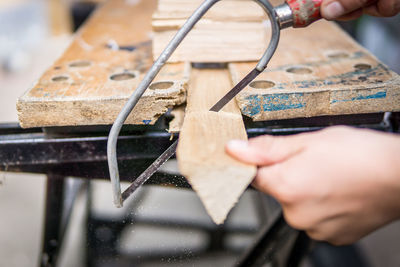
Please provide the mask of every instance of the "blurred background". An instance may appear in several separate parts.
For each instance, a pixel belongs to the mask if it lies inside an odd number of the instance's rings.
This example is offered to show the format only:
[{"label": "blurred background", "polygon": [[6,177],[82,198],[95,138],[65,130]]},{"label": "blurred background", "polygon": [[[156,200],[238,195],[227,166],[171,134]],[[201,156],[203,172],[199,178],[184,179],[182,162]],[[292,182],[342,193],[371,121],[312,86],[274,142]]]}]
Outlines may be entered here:
[{"label": "blurred background", "polygon": [[[0,122],[17,122],[17,115],[15,107],[16,99],[32,86],[42,73],[67,47],[74,33],[90,14],[103,1],[56,0],[0,0]],[[95,229],[92,235],[105,245],[116,244],[108,241],[111,230],[105,226],[93,227],[97,222],[94,218],[104,216],[116,221],[122,218],[141,218],[168,216],[204,221],[204,223],[211,223],[196,196],[190,191],[156,187],[148,187],[142,190],[127,208],[116,211],[111,204],[109,182],[95,181],[90,184],[90,194],[79,194],[71,216],[71,223],[67,229],[65,240],[59,260],[59,266],[86,266],[94,263],[95,259],[88,260],[83,254],[98,252],[97,257],[105,250],[95,241],[90,241],[86,236],[90,228]],[[42,236],[46,182],[46,176],[0,172],[0,266],[37,266],[40,260],[41,240]],[[314,252],[314,257],[306,262],[304,266],[346,266],[330,258],[336,252],[349,259],[348,266],[400,266],[400,223],[394,223],[370,235],[352,247],[333,248],[322,243]],[[109,249],[118,251],[118,255],[131,254],[137,258],[150,253],[154,247],[159,251],[171,247],[178,252],[190,253],[201,247],[202,240],[208,237],[201,232],[143,225],[132,229],[127,229],[123,239],[118,240],[116,247]],[[392,18],[376,18],[365,16],[355,21],[339,23],[345,30],[378,58],[396,72],[400,74],[400,15]],[[255,230],[259,227],[256,212],[251,204],[251,198],[258,197],[256,192],[247,192],[228,220],[231,225],[239,224]],[[214,258],[193,258],[189,261],[176,258],[153,262],[149,261],[148,266],[230,266],[235,256],[229,254]],[[230,237],[228,245],[241,251],[253,240],[255,231],[249,233]],[[117,259],[105,259],[100,257],[96,265],[101,266],[120,266]],[[69,188],[89,188],[86,183],[78,179],[69,179]],[[90,200],[92,220],[87,221],[88,198]],[[264,200],[273,203],[271,199]],[[243,223],[243,218],[249,219]],[[88,245],[95,246],[88,249]]]}]

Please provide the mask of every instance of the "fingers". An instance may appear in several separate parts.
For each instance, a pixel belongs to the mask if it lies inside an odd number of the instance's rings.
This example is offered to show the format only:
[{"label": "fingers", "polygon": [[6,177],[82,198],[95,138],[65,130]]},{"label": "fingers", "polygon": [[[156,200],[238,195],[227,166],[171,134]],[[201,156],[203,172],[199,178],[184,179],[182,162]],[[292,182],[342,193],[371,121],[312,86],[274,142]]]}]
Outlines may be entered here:
[{"label": "fingers", "polygon": [[288,207],[293,206],[293,204],[299,202],[303,198],[301,194],[298,194],[297,186],[293,186],[286,172],[287,165],[286,162],[265,167],[259,168],[255,179],[253,180],[252,185],[254,187],[258,190],[267,194],[271,196],[279,202],[285,210]]},{"label": "fingers", "polygon": [[281,137],[263,136],[251,139],[248,142],[240,140],[231,140],[226,146],[227,153],[239,160],[246,163],[262,166],[278,163],[299,152],[303,146],[303,137],[299,135],[295,136]]},{"label": "fingers", "polygon": [[336,19],[336,20],[343,21],[353,20],[359,18],[362,14],[363,16],[363,9],[361,8],[359,9],[358,9],[342,16]]},{"label": "fingers", "polygon": [[330,20],[348,20],[355,19],[359,17],[363,14],[368,14],[374,16],[383,17],[387,17],[394,16],[400,12],[400,0],[324,0],[321,6],[321,14],[325,19]]},{"label": "fingers", "polygon": [[[372,230],[374,230],[377,228],[373,228],[368,230],[362,230],[365,228],[365,224],[363,225],[359,225],[356,230],[352,229],[352,225],[349,224],[349,220],[357,222],[357,219],[353,218],[349,218],[350,217],[346,216],[334,218],[320,222],[316,222],[304,229],[311,239],[319,241],[325,241],[330,243],[336,246],[340,246],[352,244],[364,236]],[[360,229],[362,231],[356,231]]]},{"label": "fingers", "polygon": [[368,6],[363,9],[363,13],[366,14],[373,16],[380,17],[389,17],[394,16],[400,12],[400,0],[386,0],[384,1],[380,1],[373,5]]},{"label": "fingers", "polygon": [[279,198],[278,194],[276,193],[278,189],[282,187],[282,180],[281,178],[282,176],[280,172],[280,166],[278,165],[273,165],[269,167],[263,167],[258,169],[256,177],[252,182],[252,186],[261,191],[272,196],[277,199]]},{"label": "fingers", "polygon": [[376,3],[376,8],[378,16],[389,17],[394,16],[400,12],[400,0],[381,0]]},{"label": "fingers", "polygon": [[[327,18],[325,19],[332,20],[342,18],[342,19],[347,17],[344,16],[346,15],[364,7],[368,6],[376,2],[376,0],[326,0],[322,2],[321,9],[321,13],[322,17]],[[352,18],[355,16],[351,16],[348,18]],[[390,1],[397,1],[395,0],[387,0]],[[356,13],[357,15],[360,13]]]},{"label": "fingers", "polygon": [[323,1],[323,2],[321,6],[321,16],[328,20],[333,20],[338,18],[346,14],[346,11],[343,6],[339,1],[327,1]]}]

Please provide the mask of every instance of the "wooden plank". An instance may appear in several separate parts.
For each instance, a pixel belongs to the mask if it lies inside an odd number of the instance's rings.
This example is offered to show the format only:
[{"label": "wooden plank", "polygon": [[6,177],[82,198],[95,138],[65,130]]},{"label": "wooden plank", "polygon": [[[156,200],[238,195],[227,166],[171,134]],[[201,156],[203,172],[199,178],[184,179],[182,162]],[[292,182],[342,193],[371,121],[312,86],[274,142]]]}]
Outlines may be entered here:
[{"label": "wooden plank", "polygon": [[174,133],[179,133],[181,128],[183,124],[185,113],[185,107],[184,105],[180,105],[180,106],[175,107],[171,110],[171,114],[173,117],[169,124],[168,132],[173,134]]},{"label": "wooden plank", "polygon": [[191,76],[186,111],[177,151],[178,165],[181,172],[187,179],[199,196],[215,223],[222,224],[228,213],[256,174],[255,166],[247,165],[237,161],[226,154],[224,150],[225,143],[233,139],[247,140],[247,136],[239,109],[235,103],[231,102],[221,111],[217,113],[208,111],[214,103],[224,95],[232,86],[228,70],[213,70],[207,69],[203,70],[193,69]]},{"label": "wooden plank", "polygon": [[[194,62],[228,62],[256,60],[260,58],[267,47],[268,43],[268,38],[266,25],[261,22],[228,22],[224,23],[207,20],[201,20],[188,35],[167,62],[183,62],[187,61]],[[172,20],[168,21],[153,21],[154,36],[153,37],[153,57],[156,59],[176,33],[179,28],[184,24],[185,20]]]},{"label": "wooden plank", "polygon": [[[156,0],[136,1],[113,0],[106,3],[95,13],[75,37],[73,42],[65,52],[43,75],[35,85],[18,100],[17,105],[21,127],[28,127],[112,124],[126,101],[135,89],[152,63],[151,50],[151,17],[156,7]],[[171,107],[185,102],[185,89],[190,69],[190,65],[180,64],[172,64],[165,67],[141,99],[127,120],[127,124],[152,124]]]},{"label": "wooden plank", "polygon": [[71,13],[69,8],[70,8],[65,1],[59,0],[54,0],[50,1],[47,1],[48,8],[49,14],[49,19],[51,26],[51,32],[53,36],[62,35],[64,34],[69,35],[72,33],[72,20]]},{"label": "wooden plank", "polygon": [[[243,114],[257,121],[329,115],[368,113],[400,110],[400,79],[398,75],[391,71],[352,39],[332,22],[320,21],[304,29],[287,29],[282,32],[279,46],[266,71],[238,95],[236,99]],[[254,67],[256,63],[232,63],[229,67],[235,84]]]},{"label": "wooden plank", "polygon": [[[204,15],[203,19],[223,21],[229,22],[232,21],[259,22],[265,20],[267,16],[261,7],[255,1],[241,0],[225,0],[217,3]],[[153,16],[153,20],[169,20],[182,19],[186,20],[201,4],[205,0],[158,0],[157,10]]]},{"label": "wooden plank", "polygon": [[[203,18],[199,21],[170,58],[168,62],[182,62],[186,61],[195,62],[227,62],[256,60],[261,57],[267,46],[269,37],[267,33],[266,15],[262,8],[252,1],[244,0],[228,0],[219,2],[208,11]],[[194,11],[201,4],[202,0],[159,0],[157,11],[153,16],[153,59],[158,58],[162,51],[186,20]]]}]

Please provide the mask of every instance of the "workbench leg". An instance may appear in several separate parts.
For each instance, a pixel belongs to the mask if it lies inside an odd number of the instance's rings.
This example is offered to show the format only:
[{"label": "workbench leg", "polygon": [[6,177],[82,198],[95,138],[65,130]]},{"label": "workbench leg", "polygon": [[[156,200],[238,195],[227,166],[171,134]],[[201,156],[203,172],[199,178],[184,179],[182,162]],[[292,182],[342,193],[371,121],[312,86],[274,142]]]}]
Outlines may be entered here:
[{"label": "workbench leg", "polygon": [[44,231],[41,258],[41,267],[48,267],[55,266],[59,250],[61,244],[60,239],[60,229],[63,211],[64,191],[65,184],[64,177],[59,175],[55,175],[49,174],[47,178],[46,199],[45,206]]},{"label": "workbench leg", "polygon": [[308,237],[306,233],[302,231],[300,231],[298,236],[289,255],[289,258],[287,264],[288,267],[296,267],[300,266],[301,262],[310,251],[311,249],[312,240]]},{"label": "workbench leg", "polygon": [[263,266],[267,263],[271,263],[273,267],[274,266],[278,266],[274,261],[277,255],[284,246],[288,240],[289,240],[293,237],[298,235],[298,231],[293,229],[286,223],[282,214],[279,214],[272,224],[264,226],[260,232],[259,236],[255,242],[241,258],[236,265],[236,267],[259,267]]},{"label": "workbench leg", "polygon": [[394,132],[396,133],[400,133],[400,112],[395,112],[391,114],[391,118],[390,118],[393,129]]}]

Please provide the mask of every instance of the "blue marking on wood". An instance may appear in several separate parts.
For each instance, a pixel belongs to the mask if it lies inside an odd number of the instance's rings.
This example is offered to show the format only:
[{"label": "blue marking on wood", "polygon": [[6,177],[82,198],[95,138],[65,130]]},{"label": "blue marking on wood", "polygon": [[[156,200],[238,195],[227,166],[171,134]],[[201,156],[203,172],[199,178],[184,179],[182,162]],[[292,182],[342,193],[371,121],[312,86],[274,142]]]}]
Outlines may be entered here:
[{"label": "blue marking on wood", "polygon": [[151,120],[143,120],[143,122],[145,125],[149,125],[151,122]]},{"label": "blue marking on wood", "polygon": [[246,97],[247,103],[246,107],[243,109],[243,113],[248,116],[254,116],[258,114],[262,111],[277,111],[295,109],[300,109],[306,107],[306,102],[304,98],[304,93],[293,93],[289,94],[279,93],[280,94],[262,95],[251,95]]},{"label": "blue marking on wood", "polygon": [[242,111],[243,114],[249,116],[254,116],[260,113],[261,111],[261,101],[262,95],[251,95],[246,97],[247,102],[246,105]]},{"label": "blue marking on wood", "polygon": [[[325,86],[334,86],[332,85],[348,86],[359,85],[361,80],[365,84],[376,84],[381,83],[391,77],[390,71],[383,64],[379,64],[369,69],[358,69],[336,75],[329,76],[322,79],[296,81],[289,83],[278,83],[271,89],[270,94],[261,95],[253,94],[245,97],[246,102],[246,106],[242,108],[242,114],[253,117],[261,113],[266,112],[300,109],[306,107],[306,100],[303,93],[273,93],[274,90],[281,89],[281,90],[292,87],[299,89],[317,88]],[[347,102],[361,100],[386,98],[386,91],[381,88],[371,91],[362,90],[338,91],[332,91],[330,104],[334,104],[340,102]],[[311,63],[308,65],[322,65],[327,64],[331,61]],[[362,52],[355,52],[352,57],[361,57],[365,54]],[[285,65],[269,71],[285,70]],[[309,64],[301,64],[306,66]]]},{"label": "blue marking on wood", "polygon": [[357,96],[346,99],[333,99],[331,100],[331,104],[337,103],[340,102],[346,102],[359,100],[378,99],[386,98],[387,94],[387,92],[385,91],[378,91],[380,92],[375,92],[377,93],[367,95],[359,94]]}]

